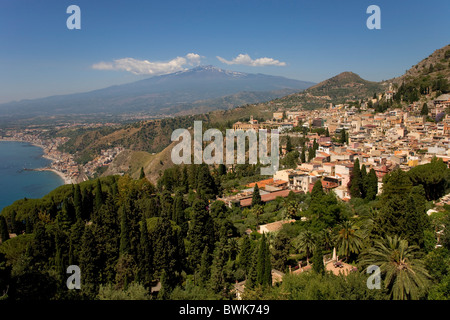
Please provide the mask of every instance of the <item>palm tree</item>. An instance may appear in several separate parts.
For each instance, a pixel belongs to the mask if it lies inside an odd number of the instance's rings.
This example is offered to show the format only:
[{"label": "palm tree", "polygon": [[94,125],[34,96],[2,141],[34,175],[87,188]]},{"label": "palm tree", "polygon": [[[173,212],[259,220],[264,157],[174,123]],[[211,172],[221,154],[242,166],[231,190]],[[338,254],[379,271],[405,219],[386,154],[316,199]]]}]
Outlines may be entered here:
[{"label": "palm tree", "polygon": [[316,244],[316,240],[317,236],[312,231],[308,230],[305,230],[299,234],[294,240],[294,247],[300,252],[306,252],[307,264],[309,264],[309,258],[310,254],[314,251]]},{"label": "palm tree", "polygon": [[332,236],[332,232],[331,229],[323,229],[319,234],[319,236],[326,250],[330,250],[333,246],[334,245]]},{"label": "palm tree", "polygon": [[429,276],[422,260],[417,258],[417,253],[418,247],[414,245],[408,245],[407,241],[402,239],[397,236],[391,237],[387,235],[386,239],[376,241],[374,247],[370,248],[364,255],[361,261],[362,265],[375,265],[380,267],[380,271],[385,278],[384,283],[385,288],[388,289],[391,298],[395,300],[419,299],[421,289],[425,288],[427,284]]},{"label": "palm tree", "polygon": [[286,205],[286,211],[289,217],[294,218],[296,217],[299,210],[298,207],[298,203],[293,201],[289,201]]},{"label": "palm tree", "polygon": [[338,255],[345,255],[347,262],[351,253],[360,253],[362,246],[362,236],[358,226],[353,224],[349,221],[343,221],[338,227],[338,231],[335,237],[335,244],[338,249]]}]

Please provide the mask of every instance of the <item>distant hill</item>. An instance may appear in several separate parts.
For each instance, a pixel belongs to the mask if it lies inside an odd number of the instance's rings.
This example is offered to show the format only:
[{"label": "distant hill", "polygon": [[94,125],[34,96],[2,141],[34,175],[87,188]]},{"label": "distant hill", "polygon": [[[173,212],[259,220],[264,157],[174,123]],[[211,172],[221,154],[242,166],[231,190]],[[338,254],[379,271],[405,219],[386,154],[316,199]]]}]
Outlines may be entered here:
[{"label": "distant hill", "polygon": [[188,70],[150,78],[126,84],[113,86],[106,88],[83,93],[54,96],[45,98],[6,103],[0,105],[0,115],[5,116],[26,116],[25,117],[68,114],[117,114],[144,113],[149,115],[170,114],[187,111],[192,108],[202,108],[209,111],[214,109],[235,107],[240,104],[260,102],[283,96],[290,93],[308,88],[315,83],[261,74],[253,74],[223,70],[212,66],[202,66]]},{"label": "distant hill", "polygon": [[331,103],[336,104],[343,103],[349,100],[357,100],[364,99],[373,95],[374,93],[384,91],[387,86],[386,83],[373,82],[362,79],[360,76],[352,72],[342,72],[342,73],[321,82],[301,92],[292,94],[275,100],[276,103],[281,103],[284,108],[302,107],[304,109],[314,109],[327,106]]}]

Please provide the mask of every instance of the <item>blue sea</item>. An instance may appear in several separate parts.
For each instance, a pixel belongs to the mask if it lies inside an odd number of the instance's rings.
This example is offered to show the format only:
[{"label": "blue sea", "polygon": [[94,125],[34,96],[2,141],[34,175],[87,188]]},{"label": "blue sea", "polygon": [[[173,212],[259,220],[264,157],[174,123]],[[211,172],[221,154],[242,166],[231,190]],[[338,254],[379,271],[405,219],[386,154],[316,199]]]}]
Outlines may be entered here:
[{"label": "blue sea", "polygon": [[43,150],[28,143],[7,141],[0,141],[0,211],[5,207],[20,199],[27,198],[40,198],[59,186],[64,184],[63,179],[53,172],[49,171],[24,171],[23,168],[32,169],[47,167],[51,162],[50,160],[43,158]]}]

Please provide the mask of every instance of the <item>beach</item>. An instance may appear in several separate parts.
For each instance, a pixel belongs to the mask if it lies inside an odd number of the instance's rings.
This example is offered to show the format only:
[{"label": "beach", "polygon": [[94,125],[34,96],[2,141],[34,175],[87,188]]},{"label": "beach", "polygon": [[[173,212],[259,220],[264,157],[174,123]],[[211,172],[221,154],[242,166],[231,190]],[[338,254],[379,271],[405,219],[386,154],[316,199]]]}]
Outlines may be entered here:
[{"label": "beach", "polygon": [[32,170],[37,171],[51,171],[58,175],[64,182],[64,184],[72,184],[73,182],[71,178],[67,175],[61,171],[53,167],[54,163],[61,160],[57,158],[53,157],[49,154],[48,154],[46,146],[42,145],[42,144],[31,141],[16,139],[0,139],[0,141],[18,142],[27,143],[40,148],[42,149],[44,154],[41,157],[51,161],[52,162],[49,167],[34,169]]},{"label": "beach", "polygon": [[34,169],[34,171],[49,171],[53,172],[59,176],[64,182],[64,184],[71,184],[73,183],[72,179],[68,177],[62,172],[52,168],[37,168],[39,169]]}]

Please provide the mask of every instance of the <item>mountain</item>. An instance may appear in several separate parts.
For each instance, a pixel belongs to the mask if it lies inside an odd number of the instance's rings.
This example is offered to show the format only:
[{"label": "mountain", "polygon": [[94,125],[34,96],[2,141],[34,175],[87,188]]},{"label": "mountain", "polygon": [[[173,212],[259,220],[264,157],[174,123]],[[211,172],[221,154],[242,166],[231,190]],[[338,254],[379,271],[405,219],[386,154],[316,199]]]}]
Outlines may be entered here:
[{"label": "mountain", "polygon": [[[106,88],[83,93],[53,96],[45,98],[6,103],[0,106],[0,115],[9,116],[35,116],[69,114],[119,114],[143,112],[150,115],[165,114],[174,114],[173,109],[177,112],[184,111],[194,107],[207,107],[218,108],[217,99],[240,93],[238,100],[230,102],[226,107],[233,107],[239,104],[260,102],[260,99],[275,98],[309,87],[315,83],[261,74],[251,74],[224,70],[211,66],[201,66],[192,69],[146,79],[126,84],[113,86]],[[212,100],[211,104],[208,100]]]},{"label": "mountain", "polygon": [[375,82],[365,80],[358,75],[352,72],[342,72],[342,73],[321,82],[301,92],[295,93],[275,100],[275,102],[281,104],[285,108],[301,107],[304,109],[314,109],[323,107],[327,107],[331,103],[336,104],[343,103],[350,100],[358,100],[367,98],[373,96],[374,93],[384,91],[387,87],[387,83]]}]

